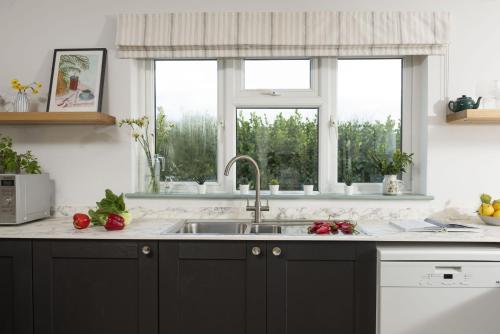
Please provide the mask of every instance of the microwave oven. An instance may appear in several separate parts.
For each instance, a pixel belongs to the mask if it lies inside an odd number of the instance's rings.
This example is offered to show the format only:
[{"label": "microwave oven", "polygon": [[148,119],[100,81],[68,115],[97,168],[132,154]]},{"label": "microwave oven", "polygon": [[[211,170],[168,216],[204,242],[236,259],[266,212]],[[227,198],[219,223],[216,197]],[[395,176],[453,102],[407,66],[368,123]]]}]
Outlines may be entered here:
[{"label": "microwave oven", "polygon": [[51,188],[48,174],[0,174],[0,225],[11,225],[20,224],[40,219],[46,218],[50,216]]}]

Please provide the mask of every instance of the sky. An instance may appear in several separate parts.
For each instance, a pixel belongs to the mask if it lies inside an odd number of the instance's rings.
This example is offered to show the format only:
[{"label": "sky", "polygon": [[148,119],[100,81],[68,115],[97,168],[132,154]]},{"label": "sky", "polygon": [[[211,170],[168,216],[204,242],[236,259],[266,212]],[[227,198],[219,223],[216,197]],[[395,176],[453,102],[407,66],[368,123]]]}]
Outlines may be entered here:
[{"label": "sky", "polygon": [[[340,122],[349,120],[372,121],[385,121],[389,115],[395,120],[400,119],[401,115],[401,99],[402,59],[381,59],[349,60],[338,60],[337,105],[337,115]],[[169,120],[175,122],[179,120],[184,112],[194,111],[198,113],[207,113],[216,117],[217,113],[217,62],[213,60],[196,60],[190,61],[180,60],[156,62],[156,105],[164,107]],[[245,65],[246,72],[244,84],[247,89],[265,89],[280,88],[307,89],[310,85],[309,73],[310,65],[310,60],[289,60],[285,61],[275,60],[246,60]],[[273,115],[269,115],[269,120],[274,119]]]}]

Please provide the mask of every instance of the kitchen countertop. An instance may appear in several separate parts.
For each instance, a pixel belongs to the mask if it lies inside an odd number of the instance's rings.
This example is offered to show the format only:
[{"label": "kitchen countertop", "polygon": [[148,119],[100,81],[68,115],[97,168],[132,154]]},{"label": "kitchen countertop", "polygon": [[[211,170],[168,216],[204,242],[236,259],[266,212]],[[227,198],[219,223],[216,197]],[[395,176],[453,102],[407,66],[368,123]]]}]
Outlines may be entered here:
[{"label": "kitchen countertop", "polygon": [[[285,229],[284,234],[271,235],[267,234],[221,235],[178,234],[168,233],[184,220],[180,219],[170,219],[148,218],[138,219],[134,221],[122,231],[107,231],[102,227],[92,227],[82,230],[75,230],[69,217],[53,218],[16,226],[0,226],[0,239],[83,239],[126,240],[285,240],[324,241],[367,241],[390,242],[457,242],[490,243],[500,243],[500,227],[477,224],[480,228],[479,232],[401,232],[386,222],[380,221],[358,221],[358,226],[369,235],[316,235],[298,234],[292,229]],[[474,220],[467,223],[476,223]]]}]

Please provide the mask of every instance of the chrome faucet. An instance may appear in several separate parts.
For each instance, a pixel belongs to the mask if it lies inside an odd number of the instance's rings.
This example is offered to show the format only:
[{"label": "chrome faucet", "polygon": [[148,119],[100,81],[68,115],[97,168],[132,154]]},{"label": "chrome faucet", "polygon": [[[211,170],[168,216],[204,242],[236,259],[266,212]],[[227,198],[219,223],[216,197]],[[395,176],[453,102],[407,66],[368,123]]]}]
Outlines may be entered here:
[{"label": "chrome faucet", "polygon": [[260,190],[260,170],[257,163],[254,159],[249,156],[245,155],[239,155],[241,156],[236,156],[231,159],[227,164],[224,173],[225,176],[228,176],[231,168],[234,163],[239,160],[248,160],[254,167],[256,172],[255,189],[255,194],[256,194],[254,206],[249,206],[248,200],[246,208],[247,211],[254,211],[255,215],[255,224],[261,223],[261,211],[269,211],[269,205],[263,206],[261,205]]}]

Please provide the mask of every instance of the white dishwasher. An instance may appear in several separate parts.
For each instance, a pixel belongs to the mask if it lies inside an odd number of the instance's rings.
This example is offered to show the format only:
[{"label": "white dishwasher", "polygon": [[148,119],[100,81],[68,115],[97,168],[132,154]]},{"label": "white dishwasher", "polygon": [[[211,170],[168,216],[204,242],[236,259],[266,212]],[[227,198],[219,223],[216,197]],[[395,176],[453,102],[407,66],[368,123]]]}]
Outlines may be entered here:
[{"label": "white dishwasher", "polygon": [[378,269],[377,320],[378,334],[500,334],[500,248],[492,246],[449,246],[423,245],[419,246],[397,245],[378,246]]}]

